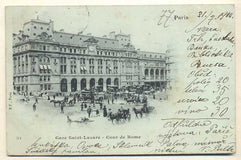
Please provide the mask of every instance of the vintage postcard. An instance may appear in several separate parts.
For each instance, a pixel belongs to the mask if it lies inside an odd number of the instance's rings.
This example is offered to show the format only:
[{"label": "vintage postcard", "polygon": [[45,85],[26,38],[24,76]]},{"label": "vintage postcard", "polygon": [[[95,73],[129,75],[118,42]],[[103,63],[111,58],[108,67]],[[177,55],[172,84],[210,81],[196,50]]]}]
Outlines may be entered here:
[{"label": "vintage postcard", "polygon": [[193,154],[230,154],[235,153],[235,80],[234,4],[216,4],[214,5],[170,5],[148,6],[30,6],[9,6],[5,8],[6,18],[7,116],[7,155],[130,155]]}]

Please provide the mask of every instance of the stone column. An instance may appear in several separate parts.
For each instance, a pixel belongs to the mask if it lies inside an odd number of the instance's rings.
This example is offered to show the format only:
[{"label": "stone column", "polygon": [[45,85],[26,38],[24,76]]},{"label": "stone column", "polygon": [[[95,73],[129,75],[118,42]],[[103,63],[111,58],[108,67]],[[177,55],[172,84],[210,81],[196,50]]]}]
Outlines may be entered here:
[{"label": "stone column", "polygon": [[90,89],[90,78],[86,78],[86,89]]},{"label": "stone column", "polygon": [[103,91],[106,91],[107,89],[106,80],[107,79],[103,78]]}]

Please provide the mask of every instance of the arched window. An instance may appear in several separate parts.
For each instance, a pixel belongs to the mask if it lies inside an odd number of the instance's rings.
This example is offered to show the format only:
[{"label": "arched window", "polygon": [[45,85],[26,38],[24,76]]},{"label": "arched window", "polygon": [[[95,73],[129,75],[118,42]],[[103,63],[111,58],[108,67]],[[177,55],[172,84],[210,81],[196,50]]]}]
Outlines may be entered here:
[{"label": "arched window", "polygon": [[148,76],[149,72],[148,69],[145,69],[145,76]]},{"label": "arched window", "polygon": [[61,92],[67,92],[67,79],[62,79],[61,82],[60,88]]}]

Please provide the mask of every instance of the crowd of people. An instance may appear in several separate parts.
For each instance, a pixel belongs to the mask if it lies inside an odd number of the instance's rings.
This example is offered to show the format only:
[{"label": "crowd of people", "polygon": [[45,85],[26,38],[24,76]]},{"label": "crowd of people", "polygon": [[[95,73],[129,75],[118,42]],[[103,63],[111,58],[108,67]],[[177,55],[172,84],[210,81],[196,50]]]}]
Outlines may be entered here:
[{"label": "crowd of people", "polygon": [[[119,115],[119,118],[124,117],[124,118],[128,117],[128,114],[130,114],[130,110],[128,108],[128,113],[126,108],[130,107],[128,103],[136,104],[137,103],[141,103],[145,109],[146,106],[147,108],[147,97],[133,94],[130,94],[126,96],[122,96],[114,94],[110,94],[107,98],[100,101],[85,100],[81,98],[80,94],[73,94],[66,96],[62,97],[54,95],[50,97],[51,96],[47,96],[47,100],[54,103],[58,103],[60,108],[60,113],[64,114],[65,112],[65,108],[74,106],[75,107],[80,107],[80,110],[82,113],[86,113],[87,117],[90,118],[94,116],[92,115],[98,116],[102,116],[108,118],[113,118],[115,114],[116,115]],[[33,104],[33,111],[36,112],[38,103],[40,97],[35,97],[35,101]],[[119,100],[124,100],[124,102],[120,104],[118,102],[117,104],[119,98]],[[112,107],[114,106],[119,106],[117,107]],[[56,99],[61,99],[62,100],[58,100]],[[125,106],[125,109],[122,107]],[[155,98],[155,96],[152,97]]]},{"label": "crowd of people", "polygon": [[137,116],[141,111],[141,118],[143,113],[149,113],[148,105],[147,99],[151,97],[156,100],[155,92],[150,94],[149,96],[142,94],[130,92],[125,94],[117,94],[116,92],[112,92],[107,94],[103,99],[98,99],[95,93],[91,95],[89,94],[84,95],[80,93],[71,93],[68,95],[63,95],[55,94],[50,96],[46,93],[42,93],[37,96],[31,93],[32,96],[28,95],[29,94],[24,94],[24,100],[27,102],[31,101],[29,97],[34,97],[35,100],[32,106],[34,112],[36,112],[39,104],[39,100],[43,99],[47,99],[51,103],[60,108],[60,113],[62,114],[66,113],[66,107],[79,107],[79,111],[83,114],[86,114],[86,117],[91,118],[95,118],[93,117],[100,116],[105,117],[109,119],[122,118],[124,119],[128,117],[129,119],[129,113],[130,115],[132,110]]}]

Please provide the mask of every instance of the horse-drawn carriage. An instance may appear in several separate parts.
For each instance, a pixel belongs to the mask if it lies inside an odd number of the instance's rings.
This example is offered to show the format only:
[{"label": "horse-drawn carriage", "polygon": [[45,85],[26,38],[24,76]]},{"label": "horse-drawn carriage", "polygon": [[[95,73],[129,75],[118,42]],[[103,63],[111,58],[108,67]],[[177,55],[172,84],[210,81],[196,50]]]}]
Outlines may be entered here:
[{"label": "horse-drawn carriage", "polygon": [[117,113],[109,113],[108,118],[109,116],[109,118],[112,122],[113,124],[114,120],[118,123],[121,121],[128,121],[126,120],[130,121],[131,117],[130,110],[128,109],[119,109]]},{"label": "horse-drawn carriage", "polygon": [[155,107],[151,106],[143,106],[142,108],[138,108],[134,107],[133,110],[137,118],[138,118],[138,116],[139,114],[142,119],[143,114],[147,114],[153,111]]}]

